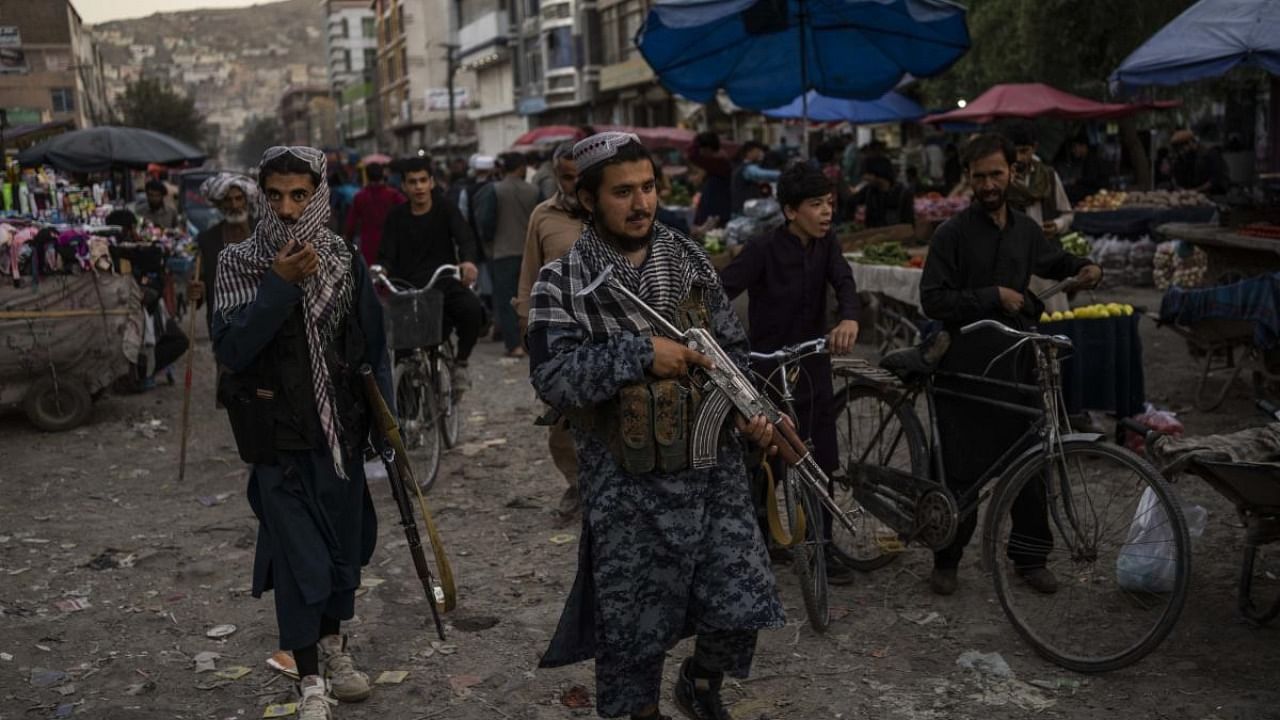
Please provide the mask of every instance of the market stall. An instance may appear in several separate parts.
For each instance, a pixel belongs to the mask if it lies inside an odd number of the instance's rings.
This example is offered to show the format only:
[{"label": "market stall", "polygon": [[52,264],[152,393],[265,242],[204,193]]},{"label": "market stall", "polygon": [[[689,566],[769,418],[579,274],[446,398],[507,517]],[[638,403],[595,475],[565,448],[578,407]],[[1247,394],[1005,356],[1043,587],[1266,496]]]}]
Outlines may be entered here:
[{"label": "market stall", "polygon": [[1215,224],[1197,224],[1174,222],[1158,226],[1155,233],[1170,240],[1186,242],[1204,251],[1208,264],[1205,274],[1208,282],[1216,283],[1218,279],[1231,275],[1247,277],[1262,273],[1280,270],[1280,228],[1270,231],[1260,229],[1219,227]]}]

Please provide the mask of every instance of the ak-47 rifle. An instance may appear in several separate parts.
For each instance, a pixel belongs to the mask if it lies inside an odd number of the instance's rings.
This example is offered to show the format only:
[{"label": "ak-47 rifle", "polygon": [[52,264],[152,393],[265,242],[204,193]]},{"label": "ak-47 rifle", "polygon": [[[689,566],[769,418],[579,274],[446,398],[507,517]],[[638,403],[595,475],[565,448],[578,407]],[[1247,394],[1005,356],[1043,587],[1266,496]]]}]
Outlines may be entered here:
[{"label": "ak-47 rifle", "polygon": [[720,431],[730,411],[735,409],[748,419],[762,414],[772,426],[779,456],[794,469],[825,505],[841,513],[839,507],[830,496],[828,478],[812,456],[806,444],[798,435],[790,422],[784,422],[785,415],[764,393],[760,392],[720,346],[709,330],[697,328],[681,331],[627,288],[612,279],[612,268],[606,268],[593,282],[578,292],[579,296],[589,296],[603,285],[624,298],[643,314],[656,333],[684,344],[688,347],[709,357],[714,365],[710,370],[696,369],[706,373],[705,397],[693,422],[690,441],[691,465],[696,468],[708,468],[716,465]]},{"label": "ak-47 rifle", "polygon": [[[456,590],[451,568],[436,526],[423,495],[414,478],[394,414],[390,410],[377,385],[372,369],[366,364],[360,368],[369,401],[375,417],[375,426],[383,441],[380,455],[386,469],[392,492],[400,514],[400,523],[404,531],[415,568],[428,600],[437,632],[443,642],[445,635],[439,605],[446,612],[456,608]],[[409,496],[410,487],[417,496],[440,577],[440,585],[436,585],[422,547]]]}]

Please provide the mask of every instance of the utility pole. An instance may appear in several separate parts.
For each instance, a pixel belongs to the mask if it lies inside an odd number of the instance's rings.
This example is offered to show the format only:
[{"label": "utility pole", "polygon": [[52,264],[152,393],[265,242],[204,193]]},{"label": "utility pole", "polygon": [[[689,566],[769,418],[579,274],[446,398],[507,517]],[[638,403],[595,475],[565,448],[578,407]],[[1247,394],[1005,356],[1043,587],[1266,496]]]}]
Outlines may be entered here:
[{"label": "utility pole", "polygon": [[459,45],[451,43],[443,45],[446,51],[447,73],[448,108],[448,130],[450,144],[454,142],[456,136],[455,79],[457,69],[457,53]]}]

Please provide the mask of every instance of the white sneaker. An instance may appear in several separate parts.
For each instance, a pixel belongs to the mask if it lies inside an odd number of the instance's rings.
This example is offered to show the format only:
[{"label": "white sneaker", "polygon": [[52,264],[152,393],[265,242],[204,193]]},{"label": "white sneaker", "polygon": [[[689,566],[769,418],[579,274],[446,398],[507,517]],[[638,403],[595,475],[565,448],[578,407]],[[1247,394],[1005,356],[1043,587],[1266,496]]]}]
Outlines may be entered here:
[{"label": "white sneaker", "polygon": [[325,680],[318,676],[305,676],[300,682],[302,698],[298,706],[297,715],[298,720],[332,720],[332,706],[336,705],[337,701],[327,695]]},{"label": "white sneaker", "polygon": [[371,691],[368,675],[356,669],[353,657],[345,650],[347,637],[334,635],[321,638],[318,647],[324,654],[323,671],[334,696],[339,701],[349,703],[362,701],[370,697]]}]

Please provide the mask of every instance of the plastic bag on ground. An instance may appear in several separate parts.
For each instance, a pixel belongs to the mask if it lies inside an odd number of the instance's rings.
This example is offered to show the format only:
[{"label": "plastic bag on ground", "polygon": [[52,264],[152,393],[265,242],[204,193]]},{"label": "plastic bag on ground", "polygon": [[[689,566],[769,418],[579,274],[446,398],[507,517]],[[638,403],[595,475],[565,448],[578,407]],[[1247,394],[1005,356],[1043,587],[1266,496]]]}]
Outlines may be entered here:
[{"label": "plastic bag on ground", "polygon": [[1118,584],[1125,590],[1149,593],[1167,593],[1173,591],[1177,569],[1177,548],[1174,537],[1174,528],[1164,508],[1154,490],[1148,486],[1141,497],[1125,543],[1120,550],[1116,562],[1116,575]]},{"label": "plastic bag on ground", "polygon": [[[1133,417],[1135,421],[1163,434],[1175,437],[1181,437],[1185,430],[1184,426],[1173,412],[1166,410],[1159,410],[1149,403],[1145,407],[1144,412]],[[1126,431],[1125,446],[1136,453],[1143,454],[1145,447],[1145,441],[1143,437],[1131,431]]]}]

